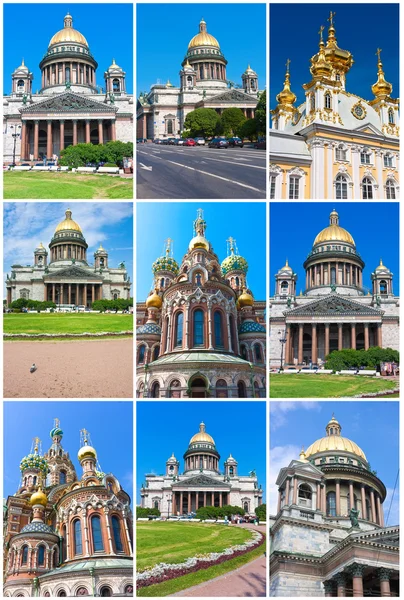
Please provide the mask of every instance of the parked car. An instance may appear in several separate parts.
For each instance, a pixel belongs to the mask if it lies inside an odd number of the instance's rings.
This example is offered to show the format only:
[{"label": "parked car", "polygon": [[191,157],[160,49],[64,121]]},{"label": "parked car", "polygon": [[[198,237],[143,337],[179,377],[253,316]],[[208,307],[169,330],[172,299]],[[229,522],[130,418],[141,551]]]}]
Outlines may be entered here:
[{"label": "parked car", "polygon": [[197,145],[194,139],[190,138],[187,138],[184,142],[184,146],[195,146]]},{"label": "parked car", "polygon": [[179,146],[183,146],[184,144],[184,139],[180,138],[179,139],[175,139],[175,140],[174,144]]},{"label": "parked car", "polygon": [[227,139],[225,138],[221,138],[217,137],[219,138],[214,138],[208,143],[208,147],[215,148],[228,148],[229,145]]},{"label": "parked car", "polygon": [[201,146],[202,144],[204,147],[205,143],[205,139],[202,137],[196,137],[195,139],[194,137],[194,142],[195,140],[196,144]]},{"label": "parked car", "polygon": [[174,145],[175,143],[175,138],[171,137],[172,138],[168,138],[167,141],[168,145]]},{"label": "parked car", "polygon": [[147,139],[143,138],[138,138],[137,141],[137,143],[146,143],[147,141]]},{"label": "parked car", "polygon": [[157,138],[153,140],[153,143],[158,144],[162,144],[162,140]]},{"label": "parked car", "polygon": [[161,143],[164,145],[168,145],[168,138],[163,138]]},{"label": "parked car", "polygon": [[235,146],[239,147],[243,147],[244,144],[242,140],[238,137],[232,137],[227,139],[229,146],[235,147]]}]

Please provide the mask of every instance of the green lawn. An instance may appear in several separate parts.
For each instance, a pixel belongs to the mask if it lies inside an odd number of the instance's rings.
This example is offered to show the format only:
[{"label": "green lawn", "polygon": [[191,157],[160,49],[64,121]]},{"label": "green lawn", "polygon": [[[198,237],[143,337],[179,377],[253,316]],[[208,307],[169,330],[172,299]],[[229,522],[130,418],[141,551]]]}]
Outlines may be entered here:
[{"label": "green lawn", "polygon": [[390,390],[398,387],[397,381],[392,381],[388,380],[355,376],[323,375],[292,375],[270,374],[270,397],[275,398],[325,398],[348,397],[369,392],[377,392]]},{"label": "green lawn", "polygon": [[155,522],[137,522],[137,566],[140,570],[151,567],[161,562],[178,563],[196,554],[200,554],[221,551],[228,547],[241,543],[251,538],[251,532],[245,529],[213,524],[166,522],[159,521]]},{"label": "green lawn", "polygon": [[4,179],[4,199],[129,199],[133,199],[133,179],[125,179],[118,177],[111,177],[107,175],[91,175],[71,173],[45,172],[23,172],[5,171],[3,175]]},{"label": "green lawn", "polygon": [[3,314],[3,327],[4,333],[28,333],[32,334],[47,333],[87,333],[115,332],[133,330],[133,315],[86,313],[18,313]]}]

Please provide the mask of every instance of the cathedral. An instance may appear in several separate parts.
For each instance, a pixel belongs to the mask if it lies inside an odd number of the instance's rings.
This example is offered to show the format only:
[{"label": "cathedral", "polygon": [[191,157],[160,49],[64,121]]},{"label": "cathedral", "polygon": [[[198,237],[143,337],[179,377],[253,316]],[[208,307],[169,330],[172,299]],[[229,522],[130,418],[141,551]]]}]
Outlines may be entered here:
[{"label": "cathedral", "polygon": [[355,442],[341,435],[342,427],[334,415],[326,426],[326,435],[313,443],[295,459],[281,469],[277,478],[278,498],[276,513],[270,517],[271,544],[270,567],[270,596],[292,597],[399,596],[399,526],[385,524],[383,504],[386,498],[387,491],[383,482],[372,469],[364,452]]},{"label": "cathedral", "polygon": [[48,451],[42,455],[40,439],[35,438],[31,452],[20,461],[21,480],[17,493],[8,497],[4,509],[4,553],[5,571],[4,597],[107,596],[133,596],[133,557],[132,516],[129,497],[113,474],[101,472],[96,453],[86,429],[81,430],[81,446],[77,454],[83,473],[78,477],[69,454],[62,446],[63,432],[56,418],[54,426],[50,432],[52,443]]},{"label": "cathedral", "polygon": [[180,137],[184,129],[186,115],[197,108],[212,108],[220,114],[225,108],[239,107],[247,118],[253,118],[260,93],[257,74],[249,65],[241,76],[242,86],[227,79],[226,71],[227,61],[216,38],[208,32],[206,22],[202,19],[199,25],[199,31],[191,40],[181,65],[180,75],[180,86],[175,86],[169,81],[165,84],[157,83],[152,85],[149,92],[141,92],[137,101],[137,137],[145,139]]},{"label": "cathedral", "polygon": [[113,300],[130,298],[131,282],[123,262],[116,268],[108,266],[108,253],[101,245],[94,254],[94,264],[88,263],[87,254],[88,245],[79,224],[72,219],[72,211],[68,208],[65,213],[65,219],[58,224],[49,245],[49,252],[41,242],[34,252],[34,264],[25,266],[14,264],[6,278],[7,305],[20,298],[41,301],[50,301],[56,303],[59,308],[70,309],[76,306],[91,307],[94,301],[104,299]]},{"label": "cathedral", "polygon": [[399,299],[393,292],[393,273],[381,260],[371,273],[372,289],[368,289],[363,282],[363,271],[365,263],[358,250],[351,234],[339,224],[339,215],[334,209],[329,216],[329,225],[317,234],[303,265],[306,272],[305,289],[300,295],[296,294],[297,276],[288,262],[277,272],[275,294],[270,300],[270,368],[281,367],[284,343],[284,366],[320,365],[330,352],[347,348],[368,350],[372,345],[399,350]]},{"label": "cathedral", "polygon": [[[33,74],[24,62],[12,72],[12,91],[3,98],[4,130],[3,150],[5,164],[13,162],[14,148],[16,162],[55,157],[66,147],[80,143],[100,144],[117,140],[124,142],[133,141],[133,96],[126,91],[126,73],[114,60],[104,73],[105,92],[97,82],[96,76],[98,65],[83,34],[73,28],[73,17],[68,13],[64,18],[64,27],[53,35],[39,64],[41,75],[40,90],[33,92]],[[19,134],[18,139],[12,136]]]},{"label": "cathedral", "polygon": [[290,68],[288,59],[283,89],[277,96],[277,106],[271,111],[272,125],[270,132],[270,199],[332,199],[343,200],[366,199],[399,199],[399,100],[392,97],[392,85],[386,80],[381,57],[381,49],[377,49],[377,70],[375,83],[370,86],[373,98],[368,101],[347,90],[347,75],[355,63],[351,52],[338,47],[334,19],[335,13],[330,13],[327,41],[323,40],[323,25],[320,29],[319,51],[310,60],[311,79],[303,86],[305,93],[305,102],[296,107],[296,96],[292,89]]},{"label": "cathedral", "polygon": [[263,491],[258,482],[255,471],[251,471],[248,476],[239,475],[237,460],[230,455],[224,463],[224,474],[219,469],[220,455],[216,447],[214,439],[206,432],[205,423],[200,423],[199,432],[192,437],[184,454],[184,472],[180,474],[180,463],[173,454],[166,462],[166,470],[164,475],[147,474],[140,490],[142,508],[157,508],[163,517],[182,515],[197,511],[200,507],[211,506],[220,507],[228,505],[241,507],[248,513],[254,514],[256,508],[262,504]]},{"label": "cathedral", "polygon": [[152,266],[154,287],[147,299],[137,305],[137,378],[136,391],[137,397],[186,397],[190,398],[205,397],[266,397],[266,356],[265,301],[256,301],[247,285],[248,262],[239,254],[234,238],[228,239],[228,255],[221,264],[211,244],[205,236],[207,224],[204,219],[202,210],[198,209],[194,227],[194,235],[179,265],[172,255],[171,240],[167,240],[165,255],[157,258]]}]

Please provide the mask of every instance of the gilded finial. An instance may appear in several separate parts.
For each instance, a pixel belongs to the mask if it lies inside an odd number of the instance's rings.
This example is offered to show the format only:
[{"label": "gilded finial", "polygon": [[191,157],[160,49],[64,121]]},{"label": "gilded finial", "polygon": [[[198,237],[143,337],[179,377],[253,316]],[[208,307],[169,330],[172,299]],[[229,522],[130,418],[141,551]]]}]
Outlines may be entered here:
[{"label": "gilded finial", "polygon": [[320,36],[320,45],[323,44],[323,34],[324,26],[322,25],[321,24],[320,28],[319,32],[318,32]]},{"label": "gilded finial", "polygon": [[296,95],[291,91],[290,84],[290,70],[289,72],[290,59],[288,58],[286,62],[286,70],[283,90],[276,96],[277,101],[280,105],[287,106],[292,106],[296,100]]},{"label": "gilded finial", "polygon": [[34,447],[34,452],[37,453],[39,448],[39,444],[41,440],[40,439],[39,437],[35,437],[34,439],[33,437]]},{"label": "gilded finial", "polygon": [[171,238],[167,238],[166,242],[165,240],[166,246],[166,250],[165,250],[167,257],[170,253],[171,249],[173,240]]},{"label": "gilded finial", "polygon": [[330,15],[328,19],[327,19],[330,23],[330,27],[333,27],[333,19],[336,15],[336,13],[331,11],[330,10]]},{"label": "gilded finial", "polygon": [[286,62],[286,72],[289,73],[289,66],[291,62],[292,61],[288,58]]},{"label": "gilded finial", "polygon": [[385,75],[383,70],[383,66],[380,55],[382,51],[382,48],[377,48],[376,53],[378,60],[377,64],[378,68],[377,74],[378,78],[377,82],[372,86],[372,90],[373,94],[377,97],[381,97],[390,96],[393,88],[391,84],[385,80]]}]

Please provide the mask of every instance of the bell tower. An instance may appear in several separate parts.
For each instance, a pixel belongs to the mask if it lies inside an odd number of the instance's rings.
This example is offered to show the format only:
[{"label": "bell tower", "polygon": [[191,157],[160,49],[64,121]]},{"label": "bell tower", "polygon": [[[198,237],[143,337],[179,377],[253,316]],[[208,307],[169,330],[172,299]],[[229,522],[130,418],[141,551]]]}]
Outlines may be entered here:
[{"label": "bell tower", "polygon": [[32,88],[33,74],[25,65],[23,58],[21,65],[14,70],[12,74],[12,96],[25,96],[30,97],[32,93]]},{"label": "bell tower", "polygon": [[380,259],[380,264],[374,271],[371,275],[373,296],[374,298],[378,298],[382,299],[394,296],[393,291],[393,274],[388,267],[384,266],[382,259]]},{"label": "bell tower", "polygon": [[293,272],[292,268],[288,265],[288,259],[285,264],[278,272],[275,276],[276,282],[276,290],[275,294],[278,299],[285,299],[285,300],[289,297],[294,297],[296,294],[296,288],[297,274]]}]

